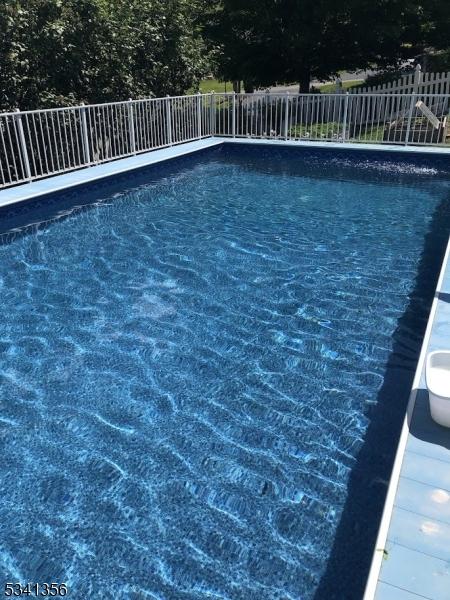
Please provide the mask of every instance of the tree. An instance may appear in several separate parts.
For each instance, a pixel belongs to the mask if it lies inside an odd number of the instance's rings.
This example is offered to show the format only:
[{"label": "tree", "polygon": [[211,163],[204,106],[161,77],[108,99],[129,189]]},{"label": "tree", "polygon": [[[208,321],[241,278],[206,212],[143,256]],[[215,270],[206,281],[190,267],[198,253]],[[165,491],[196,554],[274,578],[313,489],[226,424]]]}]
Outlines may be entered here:
[{"label": "tree", "polygon": [[208,58],[203,41],[199,18],[200,0],[3,0],[0,9],[0,109],[19,108],[24,109],[78,103],[82,101],[89,103],[122,100],[131,97],[146,97],[185,93],[190,88],[196,86],[201,77],[208,69]]},{"label": "tree", "polygon": [[182,94],[191,87],[196,86],[208,67],[207,58],[198,20],[199,3],[195,0],[112,0],[102,2],[103,19],[107,24],[107,31],[104,37],[107,59],[104,63],[100,76],[105,97],[147,96],[151,94],[155,96]]},{"label": "tree", "polygon": [[0,75],[0,101],[2,108],[32,108],[70,103],[88,96],[92,90],[92,82],[95,76],[101,50],[101,24],[98,8],[93,0],[71,0],[64,2],[57,0],[31,0],[24,2],[17,0],[6,0],[0,9],[0,58],[1,62]]},{"label": "tree", "polygon": [[382,67],[393,66],[413,54],[418,45],[426,40],[440,44],[445,37],[448,26],[448,0],[432,0],[425,5],[412,0],[287,0],[218,0],[210,13],[209,28],[210,36],[222,47],[222,54],[218,62],[220,76],[229,79],[242,79],[249,82],[250,86],[265,86],[280,82],[299,82],[301,92],[308,92],[311,78],[326,79],[343,69],[350,70],[369,67],[375,64]]}]

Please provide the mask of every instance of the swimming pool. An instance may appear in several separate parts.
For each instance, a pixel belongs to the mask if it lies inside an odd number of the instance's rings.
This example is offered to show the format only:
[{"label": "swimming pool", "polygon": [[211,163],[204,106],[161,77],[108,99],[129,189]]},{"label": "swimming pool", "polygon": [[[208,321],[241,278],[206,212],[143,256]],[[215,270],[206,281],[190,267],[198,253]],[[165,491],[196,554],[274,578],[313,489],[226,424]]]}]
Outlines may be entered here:
[{"label": "swimming pool", "polygon": [[5,581],[66,582],[73,598],[208,598],[259,599],[360,598],[368,570],[389,474],[447,235],[450,218],[449,168],[443,159],[345,151],[279,149],[228,145],[3,212],[0,254],[3,312],[0,334],[2,389],[0,420],[2,498],[0,502],[0,571]]}]

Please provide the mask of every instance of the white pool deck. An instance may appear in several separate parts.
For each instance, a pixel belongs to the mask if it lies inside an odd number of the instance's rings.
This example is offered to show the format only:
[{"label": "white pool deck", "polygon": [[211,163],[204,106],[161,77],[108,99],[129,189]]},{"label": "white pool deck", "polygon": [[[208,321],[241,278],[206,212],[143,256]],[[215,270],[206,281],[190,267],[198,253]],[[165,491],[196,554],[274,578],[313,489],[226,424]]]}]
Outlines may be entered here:
[{"label": "white pool deck", "polygon": [[[398,447],[365,594],[364,600],[450,600],[450,430],[435,424],[431,419],[424,377],[424,363],[428,352],[439,349],[450,349],[450,243],[443,264],[416,372],[409,404]],[[147,166],[226,143],[258,144],[301,147],[322,147],[341,150],[388,151],[394,152],[448,155],[450,160],[450,148],[330,142],[307,142],[237,138],[216,138],[212,137],[157,150],[13,187],[0,191],[0,207],[7,206]]]}]

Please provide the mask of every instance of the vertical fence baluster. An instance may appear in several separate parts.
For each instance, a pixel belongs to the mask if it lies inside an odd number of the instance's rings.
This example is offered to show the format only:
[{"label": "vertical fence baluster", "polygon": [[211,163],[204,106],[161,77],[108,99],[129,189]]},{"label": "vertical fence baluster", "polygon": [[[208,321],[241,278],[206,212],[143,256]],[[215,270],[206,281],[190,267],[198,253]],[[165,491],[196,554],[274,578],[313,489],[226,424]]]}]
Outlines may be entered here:
[{"label": "vertical fence baluster", "polygon": [[197,96],[197,136],[200,140],[202,137],[202,94],[199,92]]},{"label": "vertical fence baluster", "polygon": [[408,114],[407,128],[405,138],[405,145],[408,145],[409,141],[412,121],[412,117],[414,109],[416,102],[417,94],[419,87],[421,79],[421,68],[419,64],[418,64],[415,71],[413,92],[411,95],[410,103],[409,107]]},{"label": "vertical fence baluster", "polygon": [[20,110],[16,108],[16,112],[15,119],[16,123],[18,132],[21,151],[24,167],[26,179],[28,179],[30,182],[32,178],[30,165],[23,126]]},{"label": "vertical fence baluster", "polygon": [[85,164],[90,164],[91,160],[89,144],[89,139],[87,123],[86,114],[86,107],[82,103],[80,111],[82,130],[83,147],[84,159]]},{"label": "vertical fence baluster", "polygon": [[236,92],[233,92],[232,101],[232,136],[236,138]]},{"label": "vertical fence baluster", "polygon": [[129,133],[130,151],[132,154],[136,154],[136,144],[135,133],[134,112],[134,108],[133,103],[131,97],[128,101],[128,115]]},{"label": "vertical fence baluster", "polygon": [[172,111],[171,98],[167,95],[166,102],[166,132],[167,142],[169,146],[173,145],[172,138]]},{"label": "vertical fence baluster", "polygon": [[346,92],[344,102],[343,120],[342,131],[342,142],[345,143],[346,139],[347,126],[348,114],[349,98],[349,94],[350,93]]},{"label": "vertical fence baluster", "polygon": [[216,122],[215,111],[215,94],[216,93],[212,92],[210,98],[210,135],[213,136],[215,135],[215,126]]},{"label": "vertical fence baluster", "polygon": [[283,136],[285,140],[288,140],[289,126],[288,128],[289,118],[289,92],[286,92],[285,103],[285,114],[284,116],[285,120],[284,127],[284,136]]}]

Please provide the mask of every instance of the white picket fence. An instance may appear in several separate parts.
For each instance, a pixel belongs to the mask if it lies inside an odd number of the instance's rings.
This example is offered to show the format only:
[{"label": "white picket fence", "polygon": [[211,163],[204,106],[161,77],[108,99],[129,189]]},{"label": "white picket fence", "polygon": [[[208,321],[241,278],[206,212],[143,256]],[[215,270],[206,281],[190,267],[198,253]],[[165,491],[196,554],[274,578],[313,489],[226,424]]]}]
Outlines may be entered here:
[{"label": "white picket fence", "polygon": [[423,73],[419,64],[414,72],[405,75],[395,81],[378,86],[365,87],[361,88],[349,88],[350,94],[377,94],[381,93],[390,94],[409,94],[413,93],[420,94],[450,94],[450,72],[444,73]]}]

